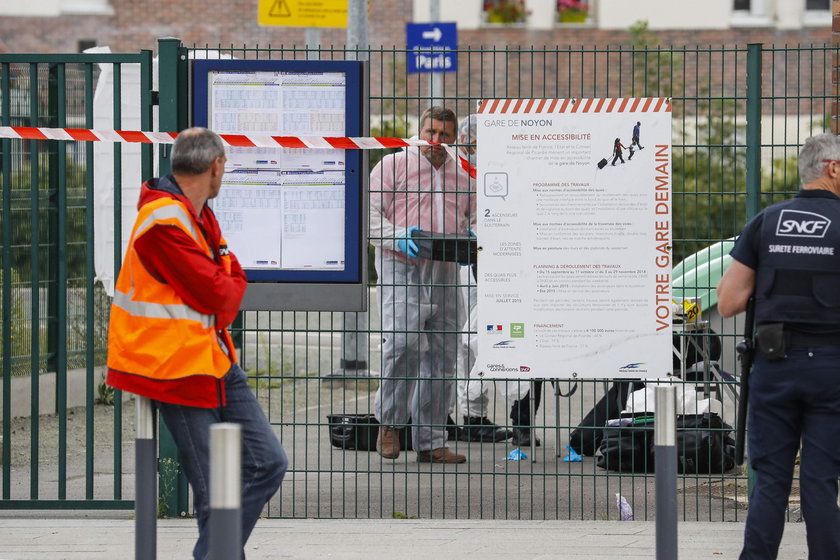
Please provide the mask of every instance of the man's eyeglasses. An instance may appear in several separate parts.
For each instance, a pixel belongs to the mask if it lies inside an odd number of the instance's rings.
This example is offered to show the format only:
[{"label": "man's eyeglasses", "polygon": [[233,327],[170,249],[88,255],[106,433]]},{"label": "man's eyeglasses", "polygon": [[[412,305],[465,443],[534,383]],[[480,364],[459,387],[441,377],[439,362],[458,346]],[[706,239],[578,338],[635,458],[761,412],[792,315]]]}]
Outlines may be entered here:
[{"label": "man's eyeglasses", "polygon": [[840,160],[834,159],[822,159],[824,160],[820,160],[824,163],[840,163]]}]

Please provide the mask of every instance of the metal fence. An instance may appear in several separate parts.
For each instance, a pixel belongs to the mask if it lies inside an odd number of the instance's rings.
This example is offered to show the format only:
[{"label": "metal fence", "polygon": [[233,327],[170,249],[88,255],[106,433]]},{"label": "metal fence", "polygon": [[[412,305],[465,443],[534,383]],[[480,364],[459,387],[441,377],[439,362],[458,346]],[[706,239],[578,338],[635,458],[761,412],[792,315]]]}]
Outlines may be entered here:
[{"label": "metal fence", "polygon": [[[2,471],[2,508],[130,508],[131,496],[123,496],[123,402],[98,384],[105,357],[109,303],[95,280],[93,257],[94,238],[93,231],[93,152],[91,143],[2,140],[2,209],[0,213],[2,244]],[[134,100],[144,126],[151,126],[151,51],[128,55],[1,55],[0,60],[0,122],[5,126],[94,128],[94,92],[101,65],[109,65],[117,77],[127,65],[143,67],[145,93]],[[115,102],[105,116],[112,129],[122,128],[122,83],[118,78],[111,94]],[[151,150],[146,148],[143,169],[151,171]],[[122,150],[115,148],[112,164],[119,170]],[[121,192],[121,174],[111,177],[116,193]],[[97,402],[112,403],[107,407],[97,406]]]},{"label": "metal fence", "polygon": [[[406,57],[411,54],[401,49],[344,50],[299,48],[213,47],[237,58],[363,58],[369,61],[371,135],[409,137],[417,132],[417,119],[428,105],[443,103],[463,118],[476,108],[476,102],[485,98],[665,96],[673,99],[673,262],[736,234],[747,217],[799,188],[794,158],[804,138],[830,128],[830,67],[834,50],[828,47],[650,47],[461,49],[457,72],[443,75],[406,74]],[[244,312],[237,323],[242,365],[290,456],[290,473],[268,510],[270,517],[434,517],[499,519],[617,519],[616,493],[630,501],[638,519],[652,518],[654,482],[652,473],[598,468],[596,458],[565,462],[570,433],[612,385],[612,379],[542,384],[542,402],[533,424],[542,446],[523,449],[529,459],[505,461],[514,447],[509,442],[471,443],[451,440],[453,450],[468,455],[468,463],[456,466],[415,463],[415,454],[405,451],[396,461],[384,460],[375,451],[349,450],[332,445],[331,422],[356,421],[372,412],[382,351],[381,307],[373,285],[368,313]],[[94,404],[104,348],[97,322],[107,306],[97,300],[90,248],[93,161],[89,146],[72,148],[84,157],[69,156],[62,143],[2,141],[3,487],[0,508],[131,507],[130,402],[117,395],[114,407]],[[68,69],[78,67],[84,86],[71,94],[85,97],[64,103],[85,115],[76,122],[90,128],[95,62],[149,64],[150,54],[86,57],[0,54],[2,125],[26,123],[30,126],[68,123],[67,108],[62,109]],[[747,473],[705,461],[713,474],[687,473],[679,478],[681,516],[686,520],[735,520],[744,518]],[[189,51],[205,57],[210,48],[183,49],[177,43],[160,43],[160,128],[175,130],[186,125],[187,63]],[[711,306],[702,313],[715,338],[681,331],[675,336],[675,347],[720,341],[722,354],[714,367],[735,375],[734,346],[742,327],[739,321],[724,321]],[[160,495],[170,514],[189,510],[176,459],[162,452]],[[85,370],[87,398],[82,408],[68,410],[61,402],[68,365],[74,355]],[[734,381],[725,375],[709,383],[684,381],[690,392],[717,397],[724,403],[724,419],[732,425]],[[36,396],[26,420],[11,417],[12,377],[21,373]],[[38,415],[39,373],[54,371],[58,396],[54,415]],[[489,419],[511,427],[510,406],[491,386]],[[682,290],[682,296],[706,298],[718,279],[709,271]],[[74,314],[67,311],[77,296],[85,305],[83,336],[73,339]],[[351,427],[368,446],[377,428],[363,422]],[[29,91],[21,110],[13,112],[13,90]],[[703,446],[722,439],[728,430],[711,428]],[[75,254],[82,264],[73,283],[68,266]],[[78,173],[84,188],[70,190],[68,174]],[[469,367],[460,359],[455,376],[466,380]],[[151,108],[151,87],[144,87],[141,105]],[[457,425],[464,421],[455,404],[451,416]],[[63,91],[52,110],[50,91]],[[28,85],[12,75],[30,76]],[[792,499],[791,519],[799,519]],[[384,154],[371,151],[371,163]],[[685,375],[685,361],[674,364]],[[461,313],[453,300],[451,313]]]}]

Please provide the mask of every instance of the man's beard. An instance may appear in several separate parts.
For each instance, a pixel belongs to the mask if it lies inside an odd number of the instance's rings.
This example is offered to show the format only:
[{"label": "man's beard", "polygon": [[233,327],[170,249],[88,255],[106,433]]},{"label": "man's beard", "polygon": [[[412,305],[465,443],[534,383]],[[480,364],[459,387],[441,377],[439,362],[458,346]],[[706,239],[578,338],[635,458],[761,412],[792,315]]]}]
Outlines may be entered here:
[{"label": "man's beard", "polygon": [[447,155],[446,151],[442,148],[438,148],[430,147],[429,149],[423,152],[424,155],[428,161],[437,167],[441,165],[446,161]]}]

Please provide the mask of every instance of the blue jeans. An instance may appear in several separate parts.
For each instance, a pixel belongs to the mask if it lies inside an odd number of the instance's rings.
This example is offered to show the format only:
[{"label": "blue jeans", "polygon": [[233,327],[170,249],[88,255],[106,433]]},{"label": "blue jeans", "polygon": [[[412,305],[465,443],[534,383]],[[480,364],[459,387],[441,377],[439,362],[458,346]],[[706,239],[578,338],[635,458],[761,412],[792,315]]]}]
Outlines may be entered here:
[{"label": "blue jeans", "polygon": [[227,405],[219,408],[201,408],[165,403],[158,403],[160,414],[175,440],[179,453],[179,459],[192,488],[194,496],[194,505],[199,531],[199,537],[193,551],[195,560],[203,560],[208,557],[209,482],[209,439],[211,425],[220,422],[240,423],[242,432],[242,546],[246,542],[265,505],[278,489],[289,465],[286,454],[249,386],[246,375],[238,365],[234,364],[224,378]]},{"label": "blue jeans", "polygon": [[776,558],[782,536],[794,469],[795,458],[801,444],[800,467],[800,489],[802,512],[805,520],[810,560],[835,560],[840,558],[840,510],[837,504],[837,482],[840,475],[840,447],[837,443],[837,431],[840,424],[840,346],[795,347],[789,349],[787,358],[777,361],[768,361],[757,355],[754,371],[749,378],[749,458],[756,475],[756,483],[750,498],[741,560],[771,560]]}]

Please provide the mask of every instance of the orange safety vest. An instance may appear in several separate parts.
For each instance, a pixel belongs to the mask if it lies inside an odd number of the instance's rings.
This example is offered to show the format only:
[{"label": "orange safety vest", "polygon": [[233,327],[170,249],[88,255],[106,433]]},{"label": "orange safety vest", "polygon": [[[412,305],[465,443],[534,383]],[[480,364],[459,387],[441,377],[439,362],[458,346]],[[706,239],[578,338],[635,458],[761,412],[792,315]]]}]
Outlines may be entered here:
[{"label": "orange safety vest", "polygon": [[[219,381],[230,369],[236,358],[233,343],[227,329],[215,329],[215,316],[204,314],[188,306],[170,285],[159,281],[147,272],[135,251],[134,242],[155,225],[175,226],[185,232],[213,259],[212,250],[185,204],[167,196],[150,202],[140,209],[129,243],[125,259],[116,284],[110,319],[108,350],[108,384],[156,400],[207,407],[224,405],[224,393]],[[180,394],[194,376],[204,376],[203,380],[195,377],[193,387],[204,387],[203,394]],[[222,255],[222,262],[230,271],[230,256]]]}]

